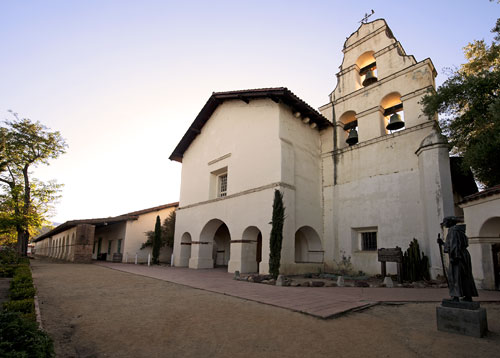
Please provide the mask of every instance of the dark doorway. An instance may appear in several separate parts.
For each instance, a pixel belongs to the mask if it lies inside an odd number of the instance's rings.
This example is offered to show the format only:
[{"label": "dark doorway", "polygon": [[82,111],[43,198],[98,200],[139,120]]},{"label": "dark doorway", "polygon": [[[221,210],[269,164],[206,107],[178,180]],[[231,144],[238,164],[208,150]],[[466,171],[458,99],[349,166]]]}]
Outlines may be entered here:
[{"label": "dark doorway", "polygon": [[500,264],[499,266],[500,260],[500,244],[494,244],[492,245],[493,263],[495,286],[496,290],[500,290]]},{"label": "dark doorway", "polygon": [[230,257],[230,240],[231,242],[230,234],[228,228],[225,224],[222,224],[215,233],[214,238],[214,246],[213,244],[214,250],[213,255],[214,263],[214,267],[227,267]]},{"label": "dark doorway", "polygon": [[256,254],[257,268],[257,272],[259,272],[259,267],[260,263],[262,260],[262,235],[259,231],[257,238],[257,249]]},{"label": "dark doorway", "polygon": [[106,261],[106,257],[107,257],[106,253],[101,253],[102,243],[102,238],[99,238],[98,243],[97,256],[97,260],[99,260]]}]

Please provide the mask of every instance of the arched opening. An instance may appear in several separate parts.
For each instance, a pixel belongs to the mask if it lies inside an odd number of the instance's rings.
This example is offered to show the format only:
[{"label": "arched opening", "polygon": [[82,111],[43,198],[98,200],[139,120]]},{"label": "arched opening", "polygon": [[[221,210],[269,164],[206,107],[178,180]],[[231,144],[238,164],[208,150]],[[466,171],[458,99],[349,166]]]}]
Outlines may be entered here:
[{"label": "arched opening", "polygon": [[295,236],[295,263],[323,263],[323,259],[324,253],[319,235],[317,233],[314,229],[308,226],[304,226],[296,231]]},{"label": "arched opening", "polygon": [[405,128],[404,115],[403,104],[401,100],[401,95],[397,92],[392,92],[383,98],[380,105],[383,109],[383,116],[384,126],[386,130],[386,133],[392,133],[396,132]]},{"label": "arched opening", "polygon": [[338,136],[342,138],[340,140],[339,147],[343,147],[345,143],[350,146],[354,145],[354,144],[358,143],[358,122],[356,117],[356,113],[353,111],[347,111],[339,118],[344,130],[343,136]]},{"label": "arched opening", "polygon": [[231,238],[229,230],[225,223],[218,219],[212,219],[204,226],[200,234],[199,241],[192,241],[192,252],[188,267],[197,269],[202,268],[212,268],[215,266],[227,266],[230,259],[230,252]]},{"label": "arched opening", "polygon": [[262,260],[262,235],[260,231],[257,237],[257,249],[256,256],[257,268],[257,272],[259,272],[259,266]]},{"label": "arched opening", "polygon": [[217,230],[214,235],[213,254],[214,266],[217,267],[224,266],[224,267],[228,266],[229,261],[230,257],[230,252],[231,240],[229,230],[226,224],[222,223]]},{"label": "arched opening", "polygon": [[254,226],[250,226],[245,229],[242,235],[241,248],[236,242],[234,247],[241,251],[241,261],[240,272],[259,272],[259,265],[262,260],[262,236],[261,232],[258,228]]},{"label": "arched opening", "polygon": [[187,232],[182,235],[180,246],[181,244],[180,255],[180,262],[178,266],[183,267],[187,267],[189,264],[189,259],[191,258],[191,254],[192,242],[191,235]]},{"label": "arched opening", "polygon": [[481,227],[479,232],[479,236],[485,238],[498,238],[500,241],[500,217],[493,217],[486,220]]},{"label": "arched opening", "polygon": [[492,217],[485,221],[479,230],[479,234],[480,238],[498,240],[496,243],[491,243],[491,252],[492,258],[495,287],[498,290],[500,290],[500,217]]},{"label": "arched opening", "polygon": [[374,51],[367,51],[357,58],[356,64],[359,69],[359,79],[362,86],[365,87],[377,82],[378,78],[378,73],[377,69],[376,60],[374,56]]}]

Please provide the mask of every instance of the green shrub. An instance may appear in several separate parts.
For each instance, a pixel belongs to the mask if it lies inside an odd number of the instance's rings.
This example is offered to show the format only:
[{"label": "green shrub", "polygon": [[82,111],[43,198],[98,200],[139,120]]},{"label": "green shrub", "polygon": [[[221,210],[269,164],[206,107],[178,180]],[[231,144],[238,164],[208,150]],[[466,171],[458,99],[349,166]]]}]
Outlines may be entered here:
[{"label": "green shrub", "polygon": [[35,312],[34,303],[34,299],[32,298],[28,298],[26,299],[9,301],[3,303],[3,307],[5,311],[14,312],[18,312],[26,314]]},{"label": "green shrub", "polygon": [[11,358],[44,358],[55,357],[53,343],[50,337],[44,332],[39,329],[36,323],[25,319],[18,313],[6,312],[0,314],[0,357]]},{"label": "green shrub", "polygon": [[21,300],[29,298],[34,298],[36,291],[34,287],[33,286],[29,286],[27,287],[17,287],[13,289],[11,287],[10,292],[10,299],[13,300]]},{"label": "green shrub", "polygon": [[17,289],[24,288],[28,288],[33,287],[33,283],[29,281],[16,281],[15,283],[12,281],[11,280],[10,289],[11,291]]},{"label": "green shrub", "polygon": [[20,262],[20,258],[18,254],[14,250],[10,249],[0,249],[0,277],[13,277],[14,273]]},{"label": "green shrub", "polygon": [[6,248],[8,249],[1,249],[0,252],[0,266],[4,265],[5,264],[13,264],[17,265],[20,261],[20,257],[15,250]]},{"label": "green shrub", "polygon": [[18,267],[17,264],[0,264],[0,277],[13,277],[15,270]]},{"label": "green shrub", "polygon": [[29,270],[28,272],[20,271],[17,269],[11,282],[11,287],[14,287],[25,284],[31,284],[31,286],[33,282],[32,278],[31,273]]},{"label": "green shrub", "polygon": [[269,268],[269,273],[275,280],[279,274],[280,266],[281,255],[283,236],[283,228],[285,217],[285,208],[283,204],[283,193],[278,190],[274,190],[274,195],[273,207],[272,216],[272,220],[270,223],[272,226],[270,236],[270,245]]}]

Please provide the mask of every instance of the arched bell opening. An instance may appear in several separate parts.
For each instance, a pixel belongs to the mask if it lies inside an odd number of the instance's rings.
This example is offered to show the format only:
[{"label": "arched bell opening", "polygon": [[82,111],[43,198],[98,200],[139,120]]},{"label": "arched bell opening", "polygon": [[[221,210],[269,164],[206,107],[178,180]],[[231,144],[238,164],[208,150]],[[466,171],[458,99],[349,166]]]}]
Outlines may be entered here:
[{"label": "arched bell opening", "polygon": [[324,253],[319,235],[317,233],[314,229],[308,226],[304,226],[297,230],[295,234],[295,263],[323,263]]},{"label": "arched bell opening", "polygon": [[342,144],[338,147],[342,147],[346,145],[351,146],[358,143],[359,139],[358,134],[358,122],[356,117],[356,113],[353,111],[348,111],[343,114],[339,119],[343,129],[343,136],[339,136],[343,138],[339,144]]},{"label": "arched bell opening", "polygon": [[393,133],[405,129],[404,115],[403,104],[401,100],[401,95],[397,92],[392,92],[384,97],[381,102],[381,107],[383,108],[384,126],[387,133]]},{"label": "arched bell opening", "polygon": [[359,69],[359,80],[362,86],[362,87],[366,87],[377,82],[378,80],[378,73],[377,69],[376,60],[374,56],[374,51],[367,51],[357,58],[356,64]]},{"label": "arched bell opening", "polygon": [[180,246],[181,244],[180,253],[180,258],[179,262],[177,266],[182,267],[188,267],[191,256],[192,241],[190,233],[186,232],[181,236],[181,241]]}]

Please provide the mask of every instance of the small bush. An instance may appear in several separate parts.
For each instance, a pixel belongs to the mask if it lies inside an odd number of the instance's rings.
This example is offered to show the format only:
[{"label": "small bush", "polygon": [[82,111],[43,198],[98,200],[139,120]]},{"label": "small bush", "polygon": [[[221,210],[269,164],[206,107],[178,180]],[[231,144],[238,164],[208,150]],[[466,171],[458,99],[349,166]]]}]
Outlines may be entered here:
[{"label": "small bush", "polygon": [[0,356],[7,358],[19,358],[23,357],[36,358],[46,358],[55,357],[53,343],[50,337],[44,332],[40,330],[35,322],[26,320],[18,313],[6,312],[0,314]]},{"label": "small bush", "polygon": [[0,277],[13,277],[16,267],[17,269],[17,264],[0,264]]},{"label": "small bush", "polygon": [[35,312],[34,303],[34,299],[32,298],[26,298],[28,299],[17,300],[5,302],[3,303],[3,307],[5,311],[14,312],[18,312],[26,314]]},{"label": "small bush", "polygon": [[31,276],[31,272],[30,271],[26,272],[28,273],[17,270],[16,271],[13,278],[11,282],[11,287],[15,287],[21,285],[32,285],[33,281]]},{"label": "small bush", "polygon": [[20,260],[20,256],[17,254],[15,250],[6,248],[8,249],[1,249],[0,252],[0,266],[8,264],[12,264],[16,265],[18,264]]},{"label": "small bush", "polygon": [[32,286],[28,286],[24,287],[15,287],[14,289],[10,288],[10,299],[13,300],[21,300],[30,298],[34,298],[36,291],[34,287]]}]

